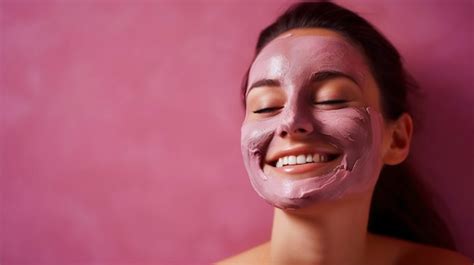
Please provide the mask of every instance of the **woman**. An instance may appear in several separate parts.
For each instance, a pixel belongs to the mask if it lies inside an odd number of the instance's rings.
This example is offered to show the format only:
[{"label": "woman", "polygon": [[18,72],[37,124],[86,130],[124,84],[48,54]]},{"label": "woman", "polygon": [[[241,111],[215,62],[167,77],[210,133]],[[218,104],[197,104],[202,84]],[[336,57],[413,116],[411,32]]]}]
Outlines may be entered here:
[{"label": "woman", "polygon": [[[241,138],[243,158],[253,187],[262,198],[275,207],[272,234],[270,241],[222,262],[228,264],[472,264],[470,260],[452,251],[416,242],[452,248],[452,241],[440,218],[418,196],[414,181],[405,183],[403,175],[391,176],[391,172],[407,172],[398,170],[409,154],[413,123],[407,103],[407,90],[412,86],[395,48],[365,20],[349,10],[328,2],[295,4],[261,33],[256,48],[256,56],[244,80],[243,92],[246,111]],[[397,212],[386,198],[392,196],[392,205],[398,202],[394,192],[408,194],[409,203],[423,205],[410,213]],[[423,217],[429,217],[429,221],[418,226],[412,212],[421,212]],[[424,229],[435,235],[416,233]],[[403,190],[386,190],[397,186]]]}]

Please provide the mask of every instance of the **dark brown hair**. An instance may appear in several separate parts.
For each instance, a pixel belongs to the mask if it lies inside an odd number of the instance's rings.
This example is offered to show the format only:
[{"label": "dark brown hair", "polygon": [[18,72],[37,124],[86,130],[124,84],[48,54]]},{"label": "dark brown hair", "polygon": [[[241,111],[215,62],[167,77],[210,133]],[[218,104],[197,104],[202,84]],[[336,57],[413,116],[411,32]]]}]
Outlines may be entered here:
[{"label": "dark brown hair", "polygon": [[[411,113],[408,102],[408,94],[416,91],[417,87],[416,83],[407,72],[403,66],[401,57],[397,50],[374,26],[354,12],[330,2],[305,2],[294,4],[271,24],[260,33],[256,47],[255,56],[271,41],[279,35],[292,29],[301,28],[323,28],[336,31],[358,47],[368,60],[371,71],[380,90],[383,116],[387,119],[394,120],[406,112]],[[407,162],[394,166],[384,166],[376,185],[372,200],[368,228],[370,232],[391,236],[420,243],[446,248],[454,250],[455,246],[450,232],[445,223],[435,209],[431,199],[434,195],[421,180]],[[245,105],[245,92],[248,80],[248,70],[242,84],[242,97]]]}]

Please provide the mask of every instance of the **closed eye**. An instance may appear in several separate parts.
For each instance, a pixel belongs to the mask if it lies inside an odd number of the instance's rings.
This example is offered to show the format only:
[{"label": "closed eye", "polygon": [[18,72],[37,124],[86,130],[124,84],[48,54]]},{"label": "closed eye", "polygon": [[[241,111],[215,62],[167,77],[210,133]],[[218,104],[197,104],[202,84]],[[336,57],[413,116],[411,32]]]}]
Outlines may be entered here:
[{"label": "closed eye", "polygon": [[255,113],[259,114],[262,113],[270,113],[276,111],[277,111],[283,108],[284,107],[268,107],[270,108],[265,108],[254,111],[252,112]]},{"label": "closed eye", "polygon": [[349,101],[345,100],[328,100],[324,101],[316,102],[313,104],[318,105],[333,105],[346,103]]}]

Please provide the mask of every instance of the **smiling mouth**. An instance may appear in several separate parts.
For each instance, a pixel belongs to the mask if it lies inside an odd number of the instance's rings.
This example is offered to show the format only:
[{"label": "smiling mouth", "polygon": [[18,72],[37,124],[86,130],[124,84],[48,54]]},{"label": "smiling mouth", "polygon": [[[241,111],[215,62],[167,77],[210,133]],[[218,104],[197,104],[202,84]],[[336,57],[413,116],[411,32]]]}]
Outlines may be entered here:
[{"label": "smiling mouth", "polygon": [[274,167],[278,168],[282,168],[292,166],[292,167],[301,165],[312,164],[322,164],[330,162],[337,159],[341,154],[318,153],[314,154],[307,154],[293,155],[285,156],[281,157],[276,160],[271,161],[270,160],[268,164]]},{"label": "smiling mouth", "polygon": [[274,173],[281,177],[289,177],[301,179],[306,178],[311,178],[317,176],[321,176],[328,173],[337,168],[337,163],[342,159],[343,153],[315,153],[313,154],[298,154],[283,156],[275,160],[266,162],[262,169],[265,173],[270,175]]}]

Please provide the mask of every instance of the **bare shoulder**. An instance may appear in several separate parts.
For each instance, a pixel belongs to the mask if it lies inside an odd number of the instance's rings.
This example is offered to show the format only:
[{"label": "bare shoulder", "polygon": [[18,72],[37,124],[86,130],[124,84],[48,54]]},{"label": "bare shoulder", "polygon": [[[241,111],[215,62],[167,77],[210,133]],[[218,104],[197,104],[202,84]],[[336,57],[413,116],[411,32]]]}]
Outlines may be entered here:
[{"label": "bare shoulder", "polygon": [[[368,253],[369,259],[368,264],[410,265],[415,264],[444,265],[474,265],[473,261],[466,257],[456,252],[444,249],[416,243],[385,236],[369,234],[369,244]],[[258,264],[268,264],[270,248],[270,242],[266,242],[236,255],[215,263],[223,265],[234,265],[243,264],[247,265]]]},{"label": "bare shoulder", "polygon": [[449,250],[431,246],[419,244],[415,244],[405,250],[401,256],[399,264],[401,265],[410,264],[419,264],[442,265],[474,265],[473,261],[466,257],[456,252]]},{"label": "bare shoulder", "polygon": [[267,263],[269,250],[270,246],[270,241],[265,243],[261,244],[243,252],[225,259],[216,263],[216,264],[220,265],[243,264],[263,264]]},{"label": "bare shoulder", "polygon": [[385,264],[404,265],[419,264],[442,265],[473,265],[473,261],[466,257],[456,252],[449,250],[399,239],[383,236],[370,234],[372,258],[373,264]]}]

